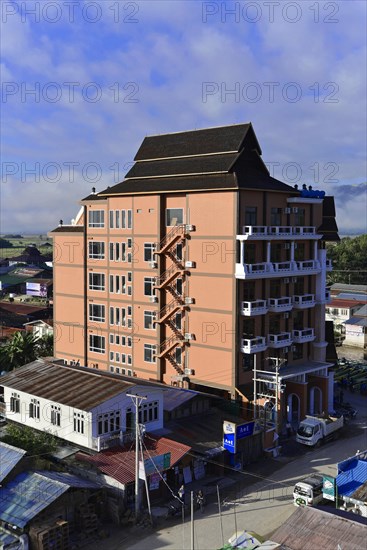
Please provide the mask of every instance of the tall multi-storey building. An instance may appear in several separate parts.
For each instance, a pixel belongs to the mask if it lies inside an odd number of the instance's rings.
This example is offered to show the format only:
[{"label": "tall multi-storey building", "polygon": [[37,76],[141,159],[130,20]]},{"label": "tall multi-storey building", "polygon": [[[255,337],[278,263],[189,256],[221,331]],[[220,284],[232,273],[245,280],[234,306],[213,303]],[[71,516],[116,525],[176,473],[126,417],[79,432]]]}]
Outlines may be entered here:
[{"label": "tall multi-storey building", "polygon": [[81,201],[82,209],[72,225],[61,225],[50,233],[54,240],[54,316],[56,357],[90,367],[220,393],[232,398],[275,406],[283,419],[299,419],[307,412],[328,411],[332,397],[332,378],[328,376],[325,334],[326,272],[332,268],[326,258],[325,241],[338,239],[333,198],[324,196],[323,192],[291,187],[271,177],[261,157],[262,152],[251,124],[229,126],[146,137],[136,154],[135,163],[122,182],[97,193],[93,192]]}]

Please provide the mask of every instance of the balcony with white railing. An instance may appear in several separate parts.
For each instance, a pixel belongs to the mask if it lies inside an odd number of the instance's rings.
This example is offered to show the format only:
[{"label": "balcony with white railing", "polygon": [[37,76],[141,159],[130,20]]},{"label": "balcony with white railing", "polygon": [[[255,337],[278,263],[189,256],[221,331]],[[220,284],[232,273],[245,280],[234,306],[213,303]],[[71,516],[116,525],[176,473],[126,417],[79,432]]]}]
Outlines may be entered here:
[{"label": "balcony with white railing", "polygon": [[248,237],[246,238],[253,239],[262,239],[267,237],[268,233],[268,227],[266,226],[243,226],[243,234]]},{"label": "balcony with white railing", "polygon": [[315,339],[314,330],[313,328],[305,328],[307,329],[297,330],[293,330],[293,341],[296,343],[301,343],[299,344],[310,342],[314,340]]},{"label": "balcony with white railing", "polygon": [[283,333],[273,334],[268,334],[268,338],[267,343],[268,343],[268,347],[273,348],[280,348],[288,346],[292,344],[292,337],[291,333],[287,332],[281,332]]},{"label": "balcony with white railing", "polygon": [[300,238],[319,238],[322,236],[316,234],[316,228],[313,226],[294,226],[293,229],[293,235],[295,235],[297,239]]},{"label": "balcony with white railing", "polygon": [[260,337],[246,338],[241,338],[240,347],[241,352],[249,354],[253,353],[264,352],[267,348],[266,338],[261,336]]},{"label": "balcony with white railing", "polygon": [[281,312],[285,312],[290,311],[293,307],[292,301],[291,297],[281,297],[279,298],[269,298],[268,301],[268,307],[270,312],[275,312],[273,313]]},{"label": "balcony with white railing", "polygon": [[333,270],[332,261],[331,259],[326,259],[326,271],[330,272],[331,271]]},{"label": "balcony with white railing", "polygon": [[266,314],[268,311],[267,303],[266,300],[257,300],[253,301],[245,301],[241,302],[241,305],[240,310],[242,315],[247,316],[253,316]]},{"label": "balcony with white railing", "polygon": [[292,235],[292,226],[270,226],[269,225],[268,230],[269,235],[277,238],[281,237],[285,237],[290,238]]},{"label": "balcony with white railing", "polygon": [[314,307],[315,303],[316,303],[314,294],[305,294],[303,295],[294,295],[293,298],[293,307],[296,309],[304,309],[312,307]]},{"label": "balcony with white railing", "polygon": [[260,278],[265,278],[272,270],[272,264],[264,262],[265,263],[251,264],[244,264],[236,263],[236,277],[239,278],[253,279]]},{"label": "balcony with white railing", "polygon": [[303,261],[298,261],[296,262],[297,266],[297,270],[300,272],[311,273],[316,273],[321,271],[321,267],[320,264],[318,260],[307,260]]},{"label": "balcony with white railing", "polygon": [[303,239],[301,240],[310,239],[315,240],[320,239],[322,235],[316,233],[316,226],[242,226],[242,235],[238,237],[242,240],[243,238],[246,240],[270,240],[289,239],[296,240]]},{"label": "balcony with white railing", "polygon": [[282,274],[286,273],[287,274],[292,274],[295,272],[296,268],[295,262],[288,261],[286,262],[277,262],[273,264],[273,271],[277,274]]}]

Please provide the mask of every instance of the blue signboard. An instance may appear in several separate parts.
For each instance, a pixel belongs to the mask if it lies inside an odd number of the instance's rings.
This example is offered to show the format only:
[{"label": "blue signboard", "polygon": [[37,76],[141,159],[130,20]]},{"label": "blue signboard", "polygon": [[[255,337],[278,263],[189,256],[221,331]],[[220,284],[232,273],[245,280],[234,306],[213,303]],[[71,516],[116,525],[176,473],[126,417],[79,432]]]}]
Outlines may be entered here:
[{"label": "blue signboard", "polygon": [[236,452],[235,443],[236,445],[235,434],[233,433],[229,433],[231,434],[224,434],[223,439],[223,447],[231,453],[235,453]]},{"label": "blue signboard", "polygon": [[250,422],[245,424],[239,425],[236,428],[236,435],[237,439],[240,439],[249,436],[253,435],[254,430],[255,422]]}]

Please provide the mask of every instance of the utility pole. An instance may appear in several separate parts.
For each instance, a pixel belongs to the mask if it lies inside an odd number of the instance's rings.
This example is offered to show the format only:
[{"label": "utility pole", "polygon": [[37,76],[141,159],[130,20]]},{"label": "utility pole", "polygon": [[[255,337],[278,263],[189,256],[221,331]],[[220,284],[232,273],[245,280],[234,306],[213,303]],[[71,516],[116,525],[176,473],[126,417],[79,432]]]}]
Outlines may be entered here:
[{"label": "utility pole", "polygon": [[148,398],[145,396],[141,396],[134,394],[127,393],[126,395],[131,398],[134,403],[135,407],[135,521],[136,523],[138,518],[139,512],[139,441],[140,437],[139,430],[139,406],[143,400]]},{"label": "utility pole", "polygon": [[194,550],[194,493],[195,492],[191,491],[191,550]]}]

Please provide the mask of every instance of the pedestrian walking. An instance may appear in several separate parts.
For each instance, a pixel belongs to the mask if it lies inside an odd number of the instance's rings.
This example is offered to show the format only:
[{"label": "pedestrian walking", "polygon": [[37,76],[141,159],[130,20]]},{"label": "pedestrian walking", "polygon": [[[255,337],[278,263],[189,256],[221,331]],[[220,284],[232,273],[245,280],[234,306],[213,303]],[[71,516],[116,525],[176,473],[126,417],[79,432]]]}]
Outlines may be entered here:
[{"label": "pedestrian walking", "polygon": [[292,426],[290,422],[288,421],[286,425],[287,433],[287,437],[290,438],[292,436],[293,432]]},{"label": "pedestrian walking", "polygon": [[184,502],[185,500],[185,489],[183,484],[182,484],[178,492],[178,495],[181,501]]},{"label": "pedestrian walking", "polygon": [[198,508],[199,506],[202,514],[204,511],[204,495],[202,490],[199,490],[196,496],[196,501]]}]

